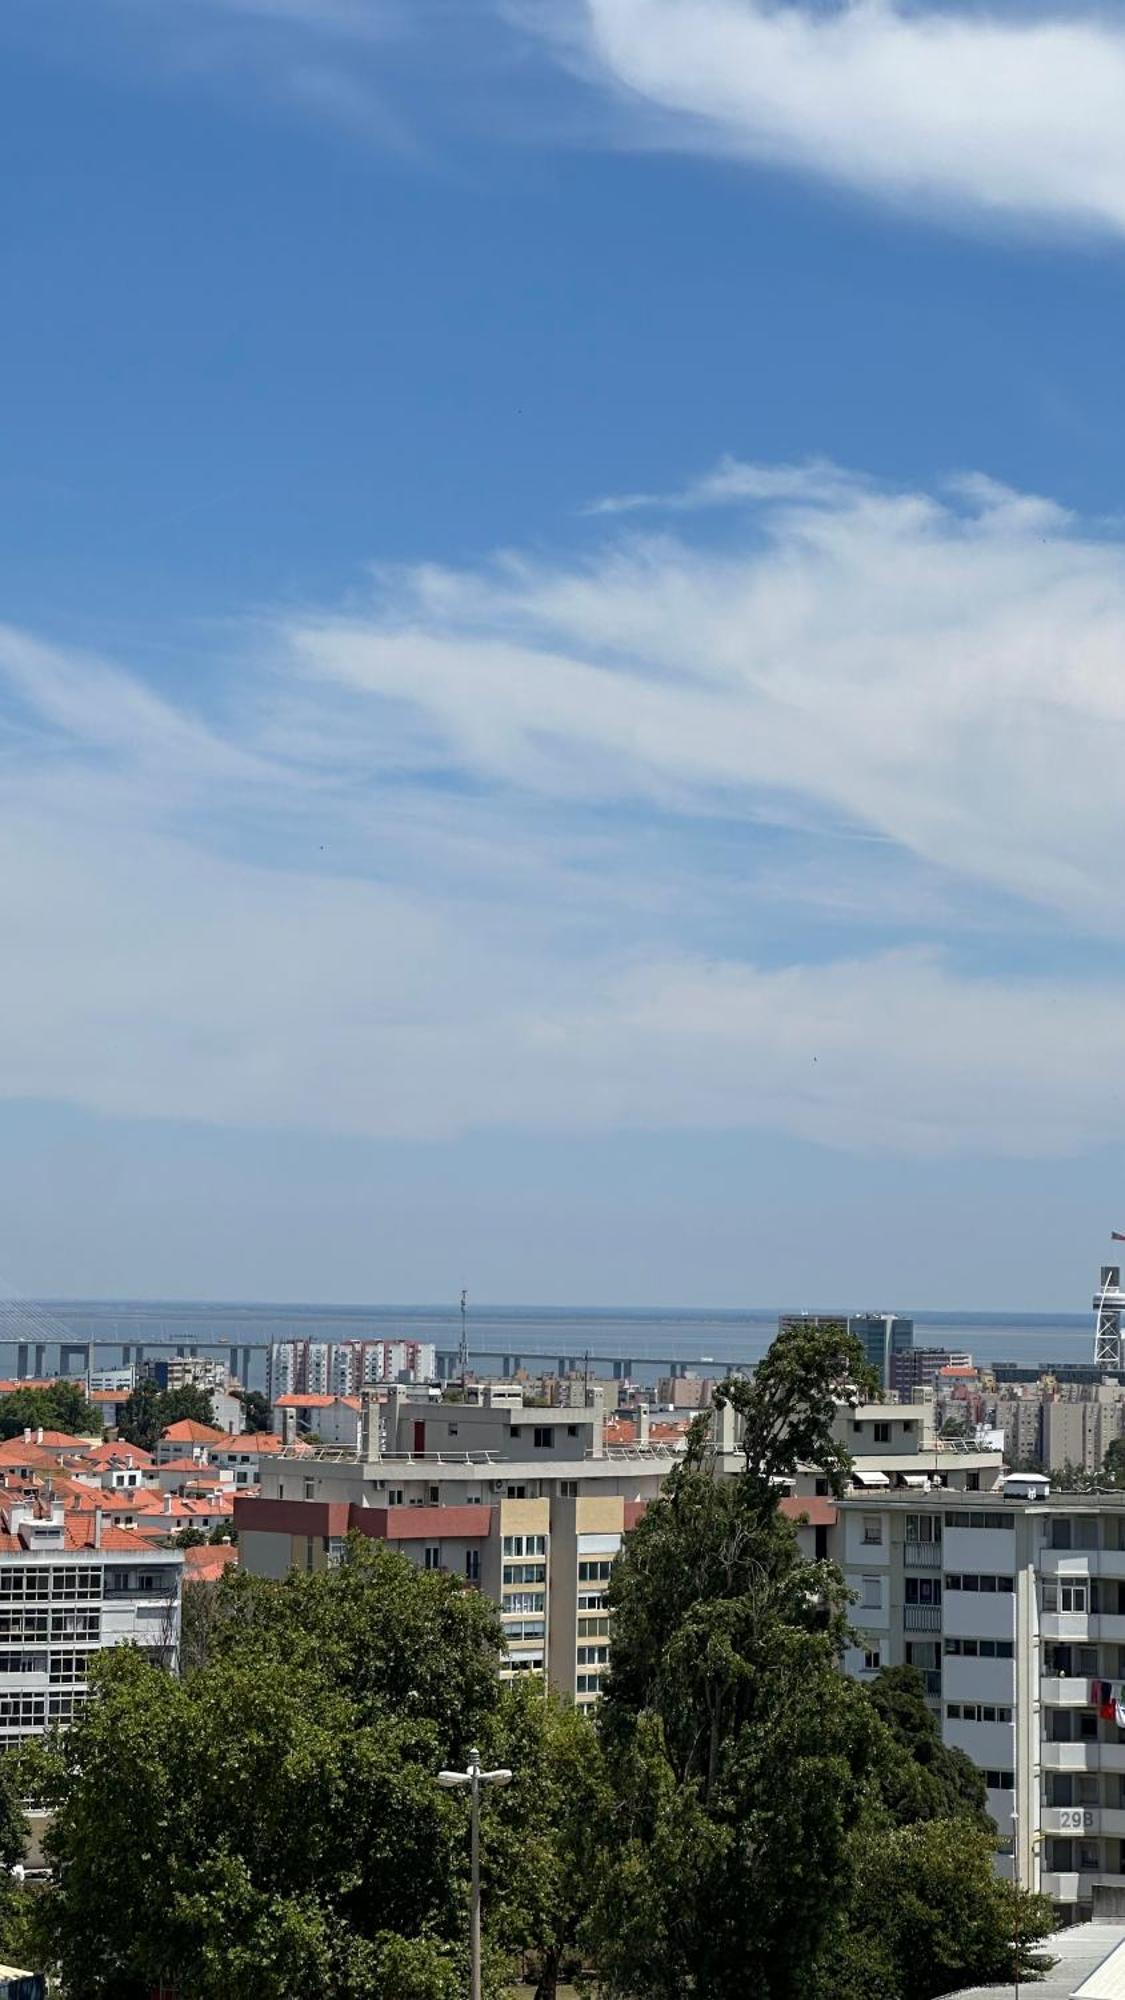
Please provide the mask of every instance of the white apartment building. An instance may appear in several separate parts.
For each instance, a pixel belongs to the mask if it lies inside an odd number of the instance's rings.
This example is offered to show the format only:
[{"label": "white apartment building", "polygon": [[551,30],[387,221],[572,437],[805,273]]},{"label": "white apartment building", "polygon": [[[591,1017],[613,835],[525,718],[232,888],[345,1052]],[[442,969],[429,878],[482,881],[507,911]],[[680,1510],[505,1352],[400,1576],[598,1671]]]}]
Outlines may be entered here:
[{"label": "white apartment building", "polygon": [[69,1720],[86,1697],[89,1660],[104,1648],[129,1642],[163,1665],[174,1666],[178,1650],[183,1557],[181,1551],[154,1548],[127,1531],[107,1525],[99,1512],[89,1523],[66,1521],[62,1506],[30,1502],[3,1505],[0,1518],[0,1748]]},{"label": "white apartment building", "polygon": [[295,1340],[274,1342],[270,1348],[267,1373],[267,1398],[273,1405],[284,1395],[297,1393],[346,1397],[366,1388],[387,1383],[431,1381],[436,1375],[436,1349],[434,1344],[402,1338],[362,1341],[315,1342]]}]

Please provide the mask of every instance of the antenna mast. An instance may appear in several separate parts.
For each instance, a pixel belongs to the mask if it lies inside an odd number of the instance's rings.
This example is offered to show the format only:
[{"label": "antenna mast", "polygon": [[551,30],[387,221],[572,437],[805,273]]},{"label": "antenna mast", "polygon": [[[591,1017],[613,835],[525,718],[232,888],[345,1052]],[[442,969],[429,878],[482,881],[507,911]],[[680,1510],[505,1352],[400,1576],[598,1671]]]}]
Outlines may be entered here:
[{"label": "antenna mast", "polygon": [[1096,1367],[1117,1372],[1122,1366],[1121,1331],[1121,1313],[1123,1302],[1120,1284],[1120,1265],[1106,1265],[1101,1267],[1101,1290],[1094,1296],[1095,1324],[1093,1358]]},{"label": "antenna mast", "polygon": [[461,1331],[459,1358],[459,1366],[462,1388],[466,1386],[469,1369],[469,1356],[467,1318],[467,1290],[462,1288],[460,1299]]}]

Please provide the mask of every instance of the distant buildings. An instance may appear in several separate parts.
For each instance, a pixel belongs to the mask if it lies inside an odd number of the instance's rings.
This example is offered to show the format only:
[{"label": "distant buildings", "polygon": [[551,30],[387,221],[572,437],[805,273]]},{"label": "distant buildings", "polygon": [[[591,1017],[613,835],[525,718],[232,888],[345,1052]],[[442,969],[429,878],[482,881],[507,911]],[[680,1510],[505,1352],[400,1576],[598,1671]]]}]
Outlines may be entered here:
[{"label": "distant buildings", "polygon": [[868,1313],[852,1314],[842,1313],[786,1314],[779,1317],[779,1331],[805,1323],[816,1325],[843,1323],[860,1344],[867,1362],[875,1371],[881,1388],[891,1388],[896,1359],[912,1350],[914,1342],[914,1324],[912,1319],[893,1314]]},{"label": "distant buildings", "polygon": [[386,1382],[428,1382],[436,1377],[436,1350],[433,1343],[402,1339],[319,1342],[295,1340],[274,1342],[269,1351],[267,1375],[267,1399],[275,1406],[280,1397],[291,1394],[346,1396]]}]

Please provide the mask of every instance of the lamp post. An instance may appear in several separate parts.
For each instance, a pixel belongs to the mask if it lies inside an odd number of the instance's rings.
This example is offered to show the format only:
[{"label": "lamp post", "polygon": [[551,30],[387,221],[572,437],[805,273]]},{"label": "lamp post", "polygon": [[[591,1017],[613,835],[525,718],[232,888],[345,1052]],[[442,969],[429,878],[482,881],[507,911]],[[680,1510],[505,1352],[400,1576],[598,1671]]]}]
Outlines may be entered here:
[{"label": "lamp post", "polygon": [[441,1770],[437,1776],[438,1785],[446,1789],[467,1789],[470,1794],[471,1842],[470,1969],[470,2000],[481,2000],[481,1908],[480,1885],[480,1793],[483,1786],[507,1786],[512,1780],[512,1770],[503,1768],[486,1772],[481,1768],[479,1751],[474,1748],[469,1751],[468,1768],[464,1771]]},{"label": "lamp post", "polygon": [[1013,1881],[1015,1890],[1014,1913],[1014,2000],[1020,2000],[1020,1980],[1021,1934],[1020,1913],[1021,1867],[1019,1847],[1019,1816],[1017,1811],[1012,1813],[1013,1843]]}]

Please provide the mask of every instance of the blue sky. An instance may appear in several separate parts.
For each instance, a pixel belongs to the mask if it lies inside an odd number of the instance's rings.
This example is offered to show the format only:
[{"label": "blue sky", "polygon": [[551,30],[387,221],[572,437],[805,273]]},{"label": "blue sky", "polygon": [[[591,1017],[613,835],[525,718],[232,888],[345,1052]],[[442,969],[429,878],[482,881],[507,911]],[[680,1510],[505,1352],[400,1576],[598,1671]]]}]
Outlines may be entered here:
[{"label": "blue sky", "polygon": [[1125,604],[1120,357],[1125,279],[1125,10],[633,0],[10,0],[0,15],[3,453],[0,459],[0,887],[7,942],[0,1075],[0,1272],[17,1291],[424,1300],[453,1296],[574,1303],[759,1302],[1080,1308],[1111,1225],[1121,1226]]}]

